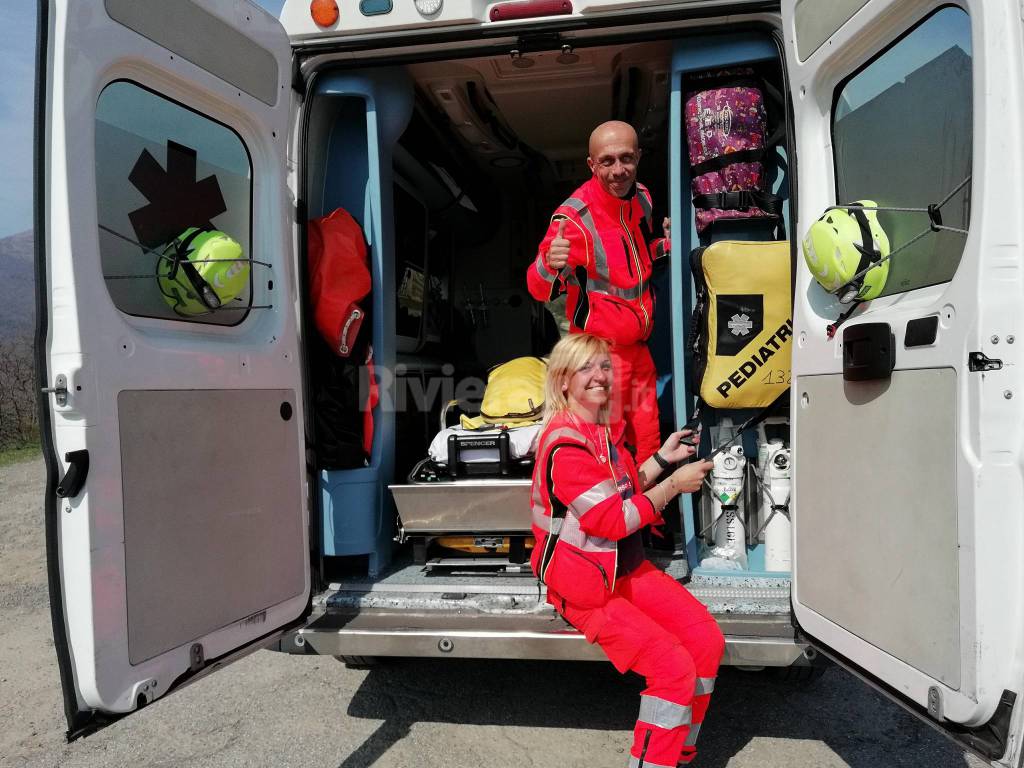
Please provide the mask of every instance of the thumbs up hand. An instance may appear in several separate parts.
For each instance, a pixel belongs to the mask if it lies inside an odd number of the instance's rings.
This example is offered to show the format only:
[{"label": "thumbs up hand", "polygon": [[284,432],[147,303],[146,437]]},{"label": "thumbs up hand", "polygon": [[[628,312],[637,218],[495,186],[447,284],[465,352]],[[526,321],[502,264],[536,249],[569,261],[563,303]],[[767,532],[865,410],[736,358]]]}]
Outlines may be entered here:
[{"label": "thumbs up hand", "polygon": [[555,237],[551,242],[547,255],[548,266],[554,270],[558,271],[564,268],[568,262],[570,247],[570,241],[564,237],[564,232],[566,224],[566,219],[560,219]]}]

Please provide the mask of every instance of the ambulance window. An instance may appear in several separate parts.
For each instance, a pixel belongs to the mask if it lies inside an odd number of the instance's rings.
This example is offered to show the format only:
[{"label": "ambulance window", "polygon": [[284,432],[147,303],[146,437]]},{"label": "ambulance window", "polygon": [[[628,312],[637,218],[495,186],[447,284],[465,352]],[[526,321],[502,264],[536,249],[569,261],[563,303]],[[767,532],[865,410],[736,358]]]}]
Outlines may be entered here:
[{"label": "ambulance window", "polygon": [[128,315],[232,326],[243,320],[251,304],[253,277],[249,262],[251,239],[251,164],[248,152],[237,133],[224,125],[129,81],[118,81],[106,86],[99,96],[96,111],[95,160],[100,253],[103,275],[110,295],[117,308]]},{"label": "ambulance window", "polygon": [[[872,199],[880,206],[923,208],[940,203],[941,225],[965,230],[969,227],[972,156],[972,56],[969,16],[958,7],[944,7],[924,20],[836,89],[832,124],[838,202],[843,203]],[[883,296],[950,281],[962,256],[966,234],[950,231],[929,231],[929,216],[921,213],[883,211],[877,217],[891,244],[890,269]]]}]

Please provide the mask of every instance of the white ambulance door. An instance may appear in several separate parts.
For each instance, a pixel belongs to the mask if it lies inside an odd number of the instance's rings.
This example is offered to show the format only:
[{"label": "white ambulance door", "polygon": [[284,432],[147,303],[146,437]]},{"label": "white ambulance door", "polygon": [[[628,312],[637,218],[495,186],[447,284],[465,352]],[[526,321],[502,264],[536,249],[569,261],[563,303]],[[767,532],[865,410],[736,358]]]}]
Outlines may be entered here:
[{"label": "white ambulance door", "polygon": [[916,211],[882,211],[878,219],[892,246],[883,295],[859,306],[829,341],[825,329],[846,309],[814,282],[799,251],[795,290],[792,407],[794,446],[794,612],[801,629],[814,643],[996,765],[1016,765],[1020,754],[1024,634],[1021,620],[1024,513],[1021,476],[1022,348],[1024,333],[1021,270],[1022,151],[1021,22],[1018,3],[967,0],[954,4],[917,0],[876,0],[835,3],[783,0],[782,10],[788,74],[793,98],[799,186],[797,234],[800,239],[828,206],[870,199],[885,207],[939,208],[935,217]]},{"label": "white ambulance door", "polygon": [[[96,0],[73,2],[40,2],[41,77],[38,106],[37,240],[44,258],[40,289],[41,377],[49,386],[42,433],[49,468],[45,522],[55,638],[71,736],[79,735],[134,710],[254,646],[263,645],[306,613],[310,591],[302,398],[293,238],[294,204],[287,192],[285,148],[291,107],[289,43],[277,20],[245,0]],[[194,244],[209,243],[194,256],[167,244],[199,228]]]}]

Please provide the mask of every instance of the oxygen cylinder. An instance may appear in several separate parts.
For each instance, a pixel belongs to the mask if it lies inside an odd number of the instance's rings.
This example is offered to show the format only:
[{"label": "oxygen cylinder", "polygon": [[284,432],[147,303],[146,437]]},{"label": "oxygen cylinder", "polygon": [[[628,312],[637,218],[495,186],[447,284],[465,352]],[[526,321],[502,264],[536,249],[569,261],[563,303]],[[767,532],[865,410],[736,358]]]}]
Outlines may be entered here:
[{"label": "oxygen cylinder", "polygon": [[765,570],[773,572],[791,572],[791,523],[787,514],[791,490],[791,451],[780,442],[770,444],[763,480],[768,492],[763,494],[760,515],[764,521],[772,514],[772,500],[778,505],[784,505],[787,512],[777,511],[764,530],[765,552]]},{"label": "oxygen cylinder", "polygon": [[713,468],[711,474],[713,527],[715,544],[711,551],[711,556],[732,561],[745,570],[747,563],[743,489],[746,472],[746,460],[742,447],[737,445],[713,457]]},{"label": "oxygen cylinder", "polygon": [[[781,445],[781,440],[774,438],[770,442],[763,437],[763,429],[758,446],[758,450],[756,470],[757,470],[757,477],[763,482],[765,477],[766,465],[769,456],[770,446],[777,443]],[[763,494],[758,486],[757,511],[757,521],[755,530],[760,531],[759,540],[763,541],[764,533],[763,529],[765,520],[763,516],[764,504]]]}]

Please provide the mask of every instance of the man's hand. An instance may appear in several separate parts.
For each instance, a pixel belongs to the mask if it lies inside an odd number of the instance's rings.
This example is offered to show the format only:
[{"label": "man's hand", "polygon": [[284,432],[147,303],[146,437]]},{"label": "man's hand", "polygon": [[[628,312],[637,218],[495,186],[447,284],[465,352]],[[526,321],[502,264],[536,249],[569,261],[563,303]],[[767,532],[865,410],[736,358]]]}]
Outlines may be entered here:
[{"label": "man's hand", "polygon": [[564,237],[564,231],[566,223],[566,219],[560,219],[555,237],[551,242],[547,255],[547,262],[549,267],[558,272],[567,265],[569,256],[570,246],[569,240]]},{"label": "man's hand", "polygon": [[665,239],[670,239],[670,226],[671,222],[669,217],[665,217],[663,221],[663,231]]}]

